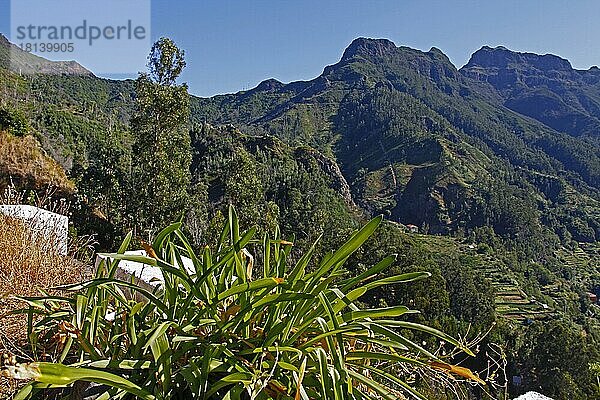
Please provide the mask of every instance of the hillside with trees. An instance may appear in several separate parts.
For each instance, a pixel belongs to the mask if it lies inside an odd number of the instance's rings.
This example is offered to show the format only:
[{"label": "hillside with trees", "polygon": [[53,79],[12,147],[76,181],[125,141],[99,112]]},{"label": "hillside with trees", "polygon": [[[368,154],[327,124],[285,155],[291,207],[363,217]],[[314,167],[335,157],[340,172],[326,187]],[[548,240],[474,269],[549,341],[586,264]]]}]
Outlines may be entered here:
[{"label": "hillside with trees", "polygon": [[[497,232],[513,236],[529,234],[519,231],[525,225],[542,225],[543,214],[556,222],[544,225],[570,239],[573,235],[579,241],[595,241],[599,232],[597,209],[600,166],[598,146],[585,137],[575,137],[517,113],[505,105],[480,81],[469,78],[468,66],[459,72],[441,51],[434,49],[426,53],[396,45],[386,40],[357,39],[348,47],[339,63],[326,67],[322,75],[309,82],[296,82],[285,85],[268,80],[250,91],[198,100],[192,106],[194,119],[216,123],[233,123],[250,132],[272,134],[289,143],[306,143],[336,160],[351,186],[355,202],[371,212],[388,214],[401,223],[427,226],[432,233],[445,233],[492,224]],[[487,210],[493,203],[505,203],[502,210]],[[542,204],[527,204],[533,193]],[[585,205],[574,210],[572,202]],[[502,222],[493,220],[502,212]],[[564,196],[576,196],[567,202]],[[525,223],[530,218],[533,224]]]},{"label": "hillside with trees", "polygon": [[[135,80],[115,81],[63,69],[60,74],[22,74],[0,67],[0,142],[30,146],[26,153],[44,168],[21,173],[0,150],[0,190],[11,182],[31,194],[57,184],[70,188],[62,193],[72,204],[73,235],[95,234],[98,250],[114,250],[123,242],[150,242],[176,265],[178,251],[230,248],[248,231],[258,239],[247,249],[261,264],[272,257],[254,254],[258,242],[270,249],[265,237],[275,237],[280,267],[301,263],[308,251],[316,261],[306,267],[316,283],[319,269],[362,226],[382,214],[385,220],[345,260],[343,271],[332,271],[331,280],[373,277],[370,266],[389,279],[427,271],[429,278],[404,285],[374,285],[368,296],[357,297],[355,307],[372,310],[405,306],[422,312],[405,316],[408,324],[424,324],[478,347],[475,357],[458,356],[449,347],[445,363],[462,363],[488,383],[473,387],[455,374],[450,386],[426,374],[403,376],[430,399],[470,398],[487,399],[536,389],[562,400],[600,398],[593,364],[599,362],[600,307],[591,303],[589,293],[600,292],[600,150],[596,122],[600,121],[597,70],[577,71],[561,58],[484,47],[459,71],[440,50],[421,51],[395,45],[388,40],[359,38],[351,43],[340,60],[314,79],[284,84],[270,78],[251,90],[208,98],[194,97],[177,79],[185,64],[184,53],[169,39],[162,39],[152,48],[148,71]],[[434,347],[439,342],[418,332],[407,332],[406,340]],[[182,223],[162,237],[161,242],[151,242],[161,229],[178,220]],[[202,302],[206,296],[189,288],[185,277],[174,278]],[[311,396],[329,392],[311,380]],[[133,345],[125,353],[151,357]],[[224,253],[216,253],[202,263],[219,262]],[[142,388],[148,377],[143,374],[135,377]],[[185,298],[165,297],[170,306]],[[220,290],[230,290],[229,282],[218,282]],[[346,317],[329,315],[331,325]],[[216,290],[209,281],[202,281],[208,291]],[[5,58],[8,41],[0,41]],[[318,307],[327,307],[329,293]],[[165,385],[152,389],[170,393]],[[239,295],[243,302],[255,294]],[[236,260],[247,268],[250,260]],[[147,310],[154,320],[160,314]]]}]

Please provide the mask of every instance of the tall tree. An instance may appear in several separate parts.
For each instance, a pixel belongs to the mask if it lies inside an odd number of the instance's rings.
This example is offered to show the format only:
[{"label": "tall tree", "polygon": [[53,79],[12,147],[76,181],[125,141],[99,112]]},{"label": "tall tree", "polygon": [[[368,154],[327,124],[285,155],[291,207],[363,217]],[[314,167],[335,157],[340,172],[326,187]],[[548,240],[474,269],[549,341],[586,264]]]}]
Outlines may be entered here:
[{"label": "tall tree", "polygon": [[177,85],[176,81],[185,66],[184,51],[179,49],[170,38],[162,38],[153,45],[149,57],[148,67],[149,73],[141,73],[136,82],[136,113],[132,121],[132,127],[134,138],[133,175],[135,199],[131,199],[133,204],[133,224],[138,230],[155,230],[177,218],[189,208],[190,165],[192,160],[189,127],[190,106],[188,88],[185,83]]}]

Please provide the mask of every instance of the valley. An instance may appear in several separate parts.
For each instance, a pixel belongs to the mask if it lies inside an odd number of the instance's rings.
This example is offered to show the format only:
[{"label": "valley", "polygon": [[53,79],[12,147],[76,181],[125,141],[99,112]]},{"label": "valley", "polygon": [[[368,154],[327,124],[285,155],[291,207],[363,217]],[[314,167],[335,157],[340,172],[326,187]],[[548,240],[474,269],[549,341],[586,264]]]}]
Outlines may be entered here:
[{"label": "valley", "polygon": [[[559,346],[560,334],[548,345],[549,331],[566,335],[585,363],[597,362],[600,339],[600,307],[592,302],[590,294],[600,295],[600,73],[597,67],[578,71],[560,56],[513,52],[503,47],[481,47],[462,68],[457,68],[439,48],[423,51],[397,45],[386,39],[357,38],[346,48],[341,59],[312,80],[284,83],[268,78],[253,89],[207,98],[187,95],[187,86],[179,86],[185,119],[164,144],[146,138],[145,146],[182,144],[174,151],[147,159],[188,163],[184,171],[166,169],[163,175],[171,178],[178,172],[186,187],[169,188],[183,197],[176,206],[139,210],[153,192],[141,193],[134,175],[144,149],[139,138],[142,127],[152,133],[152,124],[140,124],[140,81],[100,79],[76,63],[53,63],[22,51],[1,37],[0,48],[0,192],[11,186],[32,196],[54,186],[72,205],[72,236],[94,235],[98,252],[116,249],[132,230],[138,241],[153,235],[170,222],[181,220],[195,249],[215,247],[221,225],[231,218],[230,204],[235,206],[242,229],[256,228],[257,235],[275,234],[295,246],[285,255],[295,262],[315,241],[314,256],[325,258],[364,223],[382,214],[386,221],[350,259],[341,277],[357,276],[389,254],[396,254],[397,260],[383,275],[429,271],[432,277],[406,288],[378,289],[359,300],[368,307],[409,305],[423,312],[408,317],[414,323],[428,323],[453,335],[490,333],[480,343],[505,343],[506,372],[524,378],[523,386],[493,384],[488,397],[542,387],[550,394],[573,389],[583,399],[595,390],[593,372],[578,373],[552,352],[560,380],[539,375],[545,361],[531,356],[532,352],[556,351],[543,346]],[[8,58],[16,56],[22,71],[10,70]],[[484,371],[485,361],[478,357],[471,368]]]}]

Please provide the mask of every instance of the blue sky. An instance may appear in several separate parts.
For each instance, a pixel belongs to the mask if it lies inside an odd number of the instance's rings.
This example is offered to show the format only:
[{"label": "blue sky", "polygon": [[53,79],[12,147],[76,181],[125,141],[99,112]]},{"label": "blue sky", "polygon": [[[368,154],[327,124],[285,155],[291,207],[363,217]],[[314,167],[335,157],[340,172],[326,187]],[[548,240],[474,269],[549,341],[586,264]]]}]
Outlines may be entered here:
[{"label": "blue sky", "polygon": [[[459,67],[466,63],[471,53],[484,45],[503,45],[514,50],[557,54],[570,60],[575,67],[585,69],[600,63],[600,2],[593,0],[562,1],[554,0],[487,1],[369,0],[273,1],[152,0],[152,39],[169,35],[186,51],[188,66],[182,78],[189,83],[191,93],[204,96],[241,90],[253,87],[263,80],[272,77],[284,82],[313,78],[321,73],[324,66],[337,62],[345,47],[358,36],[389,38],[397,44],[428,50],[433,46],[440,48]],[[0,0],[0,32],[9,32],[9,17],[5,11],[10,0]]]}]

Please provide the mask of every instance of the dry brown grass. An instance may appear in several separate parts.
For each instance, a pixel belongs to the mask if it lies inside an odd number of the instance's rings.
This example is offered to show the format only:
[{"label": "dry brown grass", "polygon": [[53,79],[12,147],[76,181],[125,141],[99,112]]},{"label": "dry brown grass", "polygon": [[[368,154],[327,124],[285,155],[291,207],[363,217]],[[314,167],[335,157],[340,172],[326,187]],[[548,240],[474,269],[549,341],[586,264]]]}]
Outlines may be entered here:
[{"label": "dry brown grass", "polygon": [[[13,296],[39,296],[43,290],[63,284],[81,281],[83,271],[82,264],[71,257],[59,255],[55,247],[53,237],[43,237],[33,232],[26,223],[0,214],[0,353],[6,353],[17,356],[19,360],[26,360],[28,356],[25,350],[27,341],[27,320],[22,316],[11,316],[5,314],[24,306]],[[14,391],[16,382],[0,381],[0,399],[10,397],[10,393]]]},{"label": "dry brown grass", "polygon": [[33,136],[29,135],[22,137],[16,137],[4,131],[0,131],[0,191],[9,185],[9,176],[21,187],[26,187],[36,189],[41,189],[51,186],[55,187],[58,191],[67,195],[73,193],[75,186],[68,178],[63,168],[53,159],[46,154],[39,143]]}]

